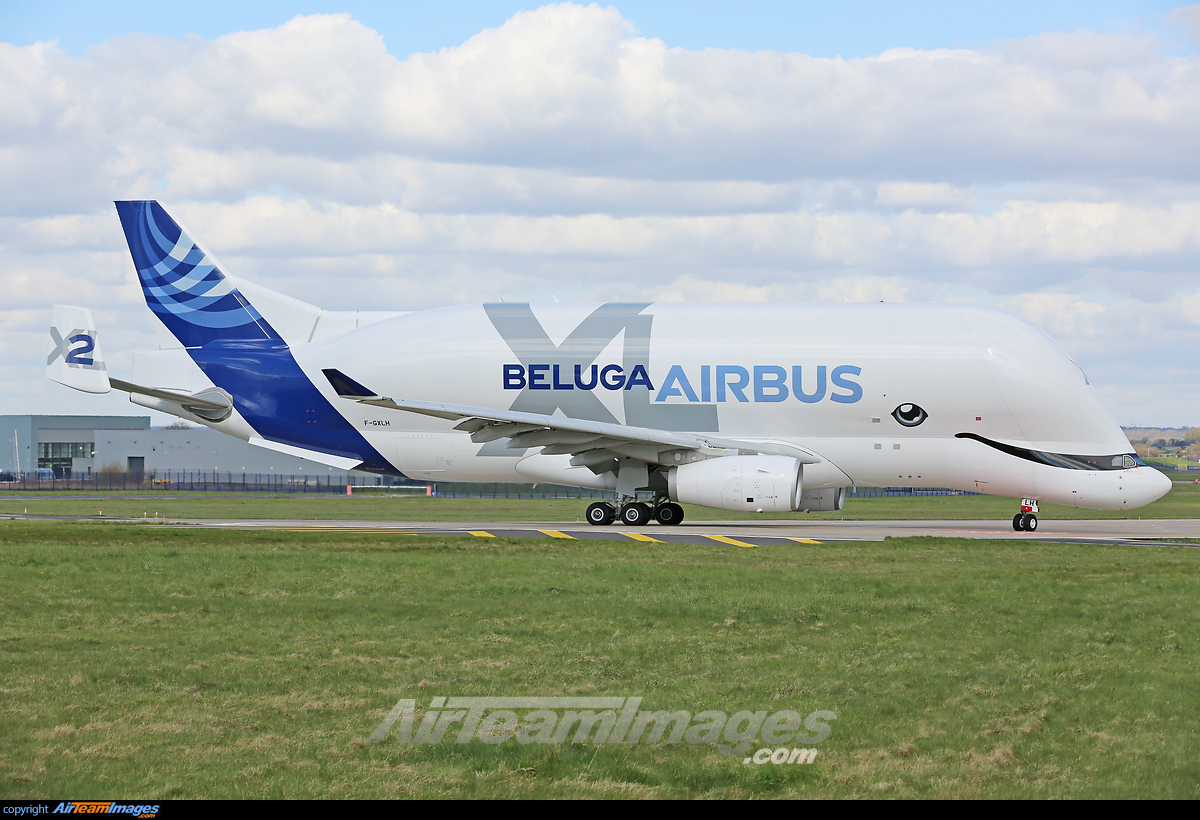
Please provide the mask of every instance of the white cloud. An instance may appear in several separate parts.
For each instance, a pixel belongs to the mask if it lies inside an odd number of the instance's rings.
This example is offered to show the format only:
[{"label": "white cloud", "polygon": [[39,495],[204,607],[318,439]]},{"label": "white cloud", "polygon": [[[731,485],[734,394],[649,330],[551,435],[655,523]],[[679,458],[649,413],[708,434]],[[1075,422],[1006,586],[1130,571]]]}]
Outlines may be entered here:
[{"label": "white cloud", "polygon": [[1077,295],[1054,293],[1026,293],[1016,297],[1001,305],[1006,309],[1023,316],[1038,325],[1052,335],[1059,338],[1081,336],[1095,337],[1105,331],[1106,310],[1103,304],[1086,301]]},{"label": "white cloud", "polygon": [[[877,58],[845,60],[766,52],[686,51],[635,35],[615,9],[564,5],[522,13],[458,46],[397,61],[376,33],[345,15],[301,16],[275,29],[230,34],[210,42],[129,35],[94,48],[78,61],[48,45],[0,46],[0,124],[11,137],[2,170],[21,179],[48,178],[83,189],[122,189],[122,195],[172,195],[172,179],[187,181],[180,193],[205,196],[194,165],[204,152],[253,160],[318,157],[327,162],[370,165],[396,155],[446,162],[564,170],[574,175],[677,179],[733,179],[775,183],[807,179],[868,178],[887,183],[951,184],[1012,178],[1037,179],[1083,173],[1098,177],[1148,174],[1195,179],[1200,168],[1193,146],[1200,141],[1200,59],[1165,59],[1148,40],[1078,33],[1029,38],[990,52],[893,50]],[[22,188],[13,208],[44,201],[51,192]],[[238,175],[215,174],[215,189],[236,187]]]},{"label": "white cloud", "polygon": [[947,287],[910,278],[878,276],[860,276],[856,277],[838,277],[816,288],[813,301],[885,302],[892,303],[938,301],[945,293]]},{"label": "white cloud", "polygon": [[[908,269],[934,263],[941,272],[925,270],[924,277],[960,279],[983,267],[1061,266],[1045,282],[1057,284],[1079,273],[1077,266],[1160,257],[1191,258],[1200,248],[1200,203],[1184,203],[1165,210],[1122,204],[1011,202],[993,215],[800,211],[777,213],[615,216],[603,213],[535,215],[503,213],[442,213],[400,208],[392,204],[358,205],[261,195],[228,205],[187,203],[172,208],[220,257],[242,251],[266,258],[299,255],[452,251],[483,254],[582,255],[615,259],[669,256],[694,264],[700,260],[752,268],[800,264],[845,268]],[[122,247],[115,216],[105,214],[0,222],[0,239],[29,250],[46,251],[70,248]]]},{"label": "white cloud", "polygon": [[1200,292],[1180,299],[1180,306],[1181,316],[1187,321],[1193,324],[1200,325]]},{"label": "white cloud", "polygon": [[970,191],[948,183],[928,183],[904,181],[891,181],[878,184],[876,200],[882,205],[892,207],[945,209],[952,210],[970,209],[974,203]]},{"label": "white cloud", "polygon": [[1200,5],[1193,5],[1177,8],[1168,13],[1167,17],[1185,30],[1193,43],[1200,45]]},{"label": "white cloud", "polygon": [[[0,238],[1,328],[21,328],[0,344],[5,384],[40,384],[38,312],[68,294],[104,315],[110,358],[153,337],[110,200],[159,198],[238,274],[325,306],[417,308],[498,298],[579,299],[921,301],[966,291],[1009,306],[1041,323],[1128,400],[1136,372],[1165,384],[1200,374],[1162,346],[1161,316],[1171,315],[1175,349],[1195,349],[1200,337],[1196,260],[1200,255],[1200,57],[1166,57],[1153,39],[1078,32],[1005,41],[986,51],[892,49],[873,58],[846,60],[767,52],[687,51],[639,35],[615,8],[562,4],[529,11],[441,51],[396,59],[378,34],[345,14],[302,16],[274,29],[234,33],[210,41],[131,35],[103,43],[75,60],[47,42],[21,48],[0,43]],[[8,391],[4,409],[25,413],[44,389]],[[1128,412],[1171,405],[1141,396],[1122,405]],[[1193,6],[1170,15],[1184,27],[1199,19]],[[1115,303],[1082,296],[1099,290],[1114,294]]]},{"label": "white cloud", "polygon": [[647,297],[657,302],[760,302],[779,301],[779,289],[766,286],[753,286],[730,282],[700,280],[691,275],[684,275],[670,283],[650,291]]}]

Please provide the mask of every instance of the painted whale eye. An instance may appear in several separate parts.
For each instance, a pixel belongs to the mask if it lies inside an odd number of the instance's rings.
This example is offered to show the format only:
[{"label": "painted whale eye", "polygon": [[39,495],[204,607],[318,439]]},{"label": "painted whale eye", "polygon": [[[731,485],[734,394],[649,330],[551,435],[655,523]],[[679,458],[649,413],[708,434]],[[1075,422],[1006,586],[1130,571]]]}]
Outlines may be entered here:
[{"label": "painted whale eye", "polygon": [[898,406],[892,413],[893,418],[903,426],[908,427],[915,427],[921,424],[928,418],[928,414],[924,409],[917,405],[912,403],[906,403]]}]

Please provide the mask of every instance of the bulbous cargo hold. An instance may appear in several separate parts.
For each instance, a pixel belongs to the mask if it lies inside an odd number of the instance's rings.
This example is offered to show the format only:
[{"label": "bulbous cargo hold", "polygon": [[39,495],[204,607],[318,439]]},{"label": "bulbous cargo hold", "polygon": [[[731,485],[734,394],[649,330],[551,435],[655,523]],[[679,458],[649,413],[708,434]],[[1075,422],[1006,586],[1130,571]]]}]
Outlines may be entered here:
[{"label": "bulbous cargo hold", "polygon": [[[644,490],[659,498],[735,510],[837,510],[844,496],[837,489],[857,485],[942,487],[1101,509],[1132,509],[1163,495],[1170,482],[1140,462],[1084,373],[1048,335],[1024,319],[993,308],[961,304],[719,305],[674,304],[456,306],[385,321],[311,351],[325,360],[350,360],[353,347],[392,350],[390,361],[359,361],[356,370],[375,392],[429,402],[452,401],[473,407],[476,417],[457,439],[452,425],[443,426],[445,447],[462,471],[423,472],[421,463],[401,460],[396,467],[422,478],[503,480],[507,469],[525,478],[616,491],[619,499]],[[762,460],[766,473],[745,472],[746,463],[721,459],[798,457],[804,464],[801,492],[815,494],[797,503],[787,470]],[[539,419],[479,420],[480,405],[501,412],[538,414]],[[578,419],[623,426],[610,435],[567,428]],[[755,491],[751,478],[771,475],[772,490]],[[622,477],[649,467],[644,482]],[[657,441],[645,441],[646,430],[663,433]],[[727,483],[720,475],[734,472],[740,477]]]}]

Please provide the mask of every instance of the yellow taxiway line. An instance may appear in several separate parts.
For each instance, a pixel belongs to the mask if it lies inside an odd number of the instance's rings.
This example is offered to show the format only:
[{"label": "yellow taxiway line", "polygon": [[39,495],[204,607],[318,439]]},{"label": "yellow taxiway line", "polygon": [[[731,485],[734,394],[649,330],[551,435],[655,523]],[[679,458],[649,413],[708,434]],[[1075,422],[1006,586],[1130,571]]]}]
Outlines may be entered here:
[{"label": "yellow taxiway line", "polygon": [[756,548],[757,545],[738,540],[724,536],[714,535],[704,535],[703,537],[720,542],[747,548]]}]

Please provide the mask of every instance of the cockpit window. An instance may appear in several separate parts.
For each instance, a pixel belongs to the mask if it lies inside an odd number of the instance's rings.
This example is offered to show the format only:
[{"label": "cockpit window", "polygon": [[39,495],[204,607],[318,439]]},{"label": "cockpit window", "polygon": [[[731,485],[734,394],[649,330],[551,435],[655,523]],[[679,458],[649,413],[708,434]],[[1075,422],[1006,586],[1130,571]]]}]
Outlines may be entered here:
[{"label": "cockpit window", "polygon": [[971,433],[959,433],[954,437],[973,439],[1001,451],[1030,461],[1073,470],[1107,471],[1149,466],[1141,458],[1134,454],[1125,454],[1093,456],[1053,453],[1022,448],[993,441]]}]

